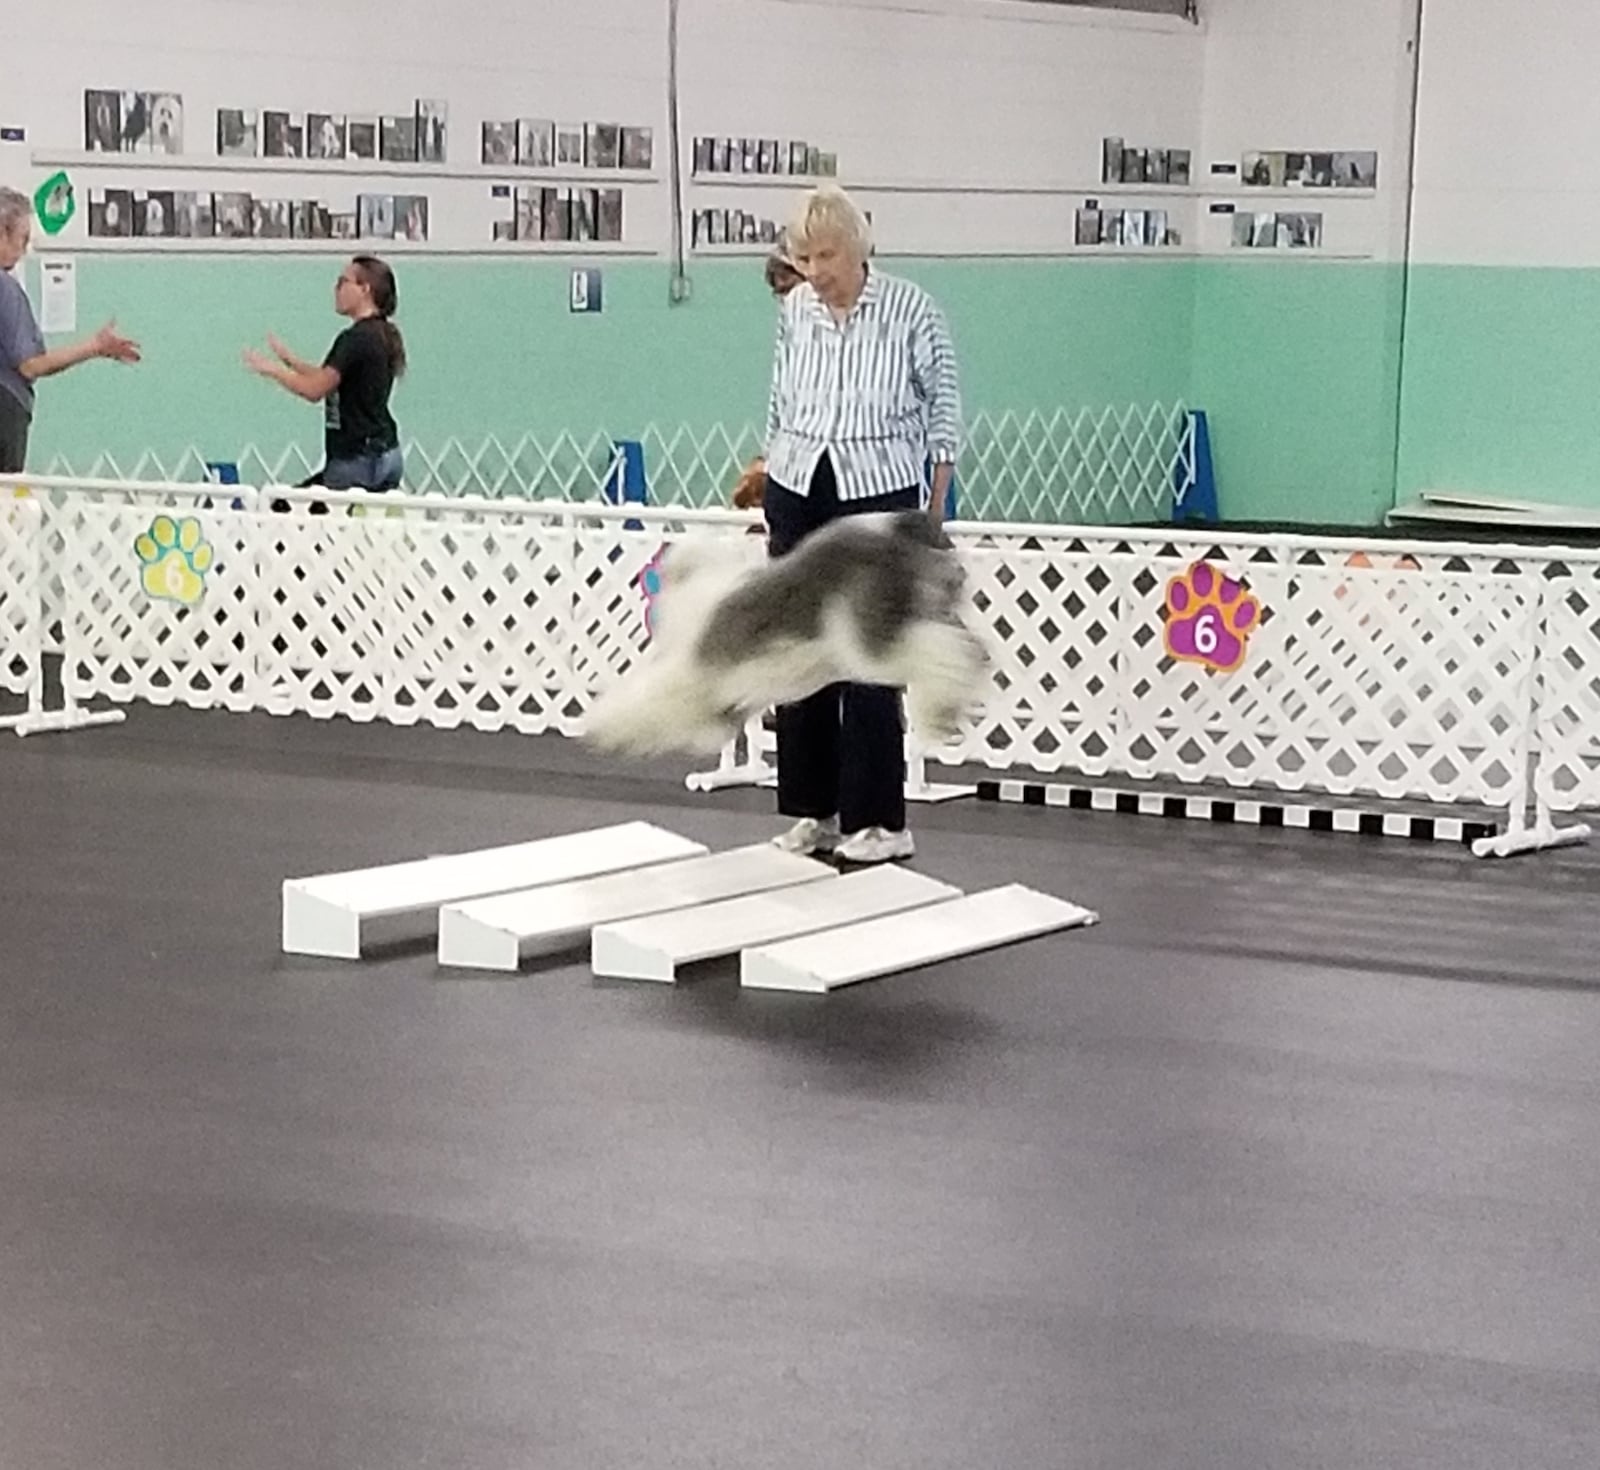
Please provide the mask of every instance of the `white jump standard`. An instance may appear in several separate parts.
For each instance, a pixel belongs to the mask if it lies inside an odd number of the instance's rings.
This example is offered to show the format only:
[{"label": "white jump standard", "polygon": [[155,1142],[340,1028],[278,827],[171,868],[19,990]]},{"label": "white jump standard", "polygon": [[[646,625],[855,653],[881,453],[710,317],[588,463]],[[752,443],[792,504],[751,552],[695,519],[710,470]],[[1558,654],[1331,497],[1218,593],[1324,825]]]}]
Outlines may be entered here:
[{"label": "white jump standard", "polygon": [[648,823],[632,822],[528,842],[314,877],[284,880],[282,891],[282,947],[284,953],[348,959],[359,958],[364,924],[374,919],[410,916],[433,918],[440,906],[478,897],[609,873],[707,853],[707,847]]}]

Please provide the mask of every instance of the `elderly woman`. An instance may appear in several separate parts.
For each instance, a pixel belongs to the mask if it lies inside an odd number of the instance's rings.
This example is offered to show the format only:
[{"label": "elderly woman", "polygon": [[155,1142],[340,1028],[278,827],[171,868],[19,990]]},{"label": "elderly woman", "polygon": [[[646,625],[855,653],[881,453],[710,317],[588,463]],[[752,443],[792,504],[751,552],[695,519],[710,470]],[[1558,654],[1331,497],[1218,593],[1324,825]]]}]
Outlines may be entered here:
[{"label": "elderly woman", "polygon": [[[764,268],[765,281],[775,300],[781,303],[804,279],[789,256],[786,237],[779,241],[767,257]],[[766,481],[766,460],[758,457],[745,467],[732,495],[732,504],[739,509],[749,509],[763,505]]]},{"label": "elderly woman", "polygon": [[26,253],[30,242],[32,208],[29,199],[13,189],[0,188],[0,474],[23,471],[35,402],[34,383],[93,359],[109,359],[124,363],[139,362],[140,350],[136,343],[118,334],[111,323],[80,343],[48,350],[23,286],[13,274]]},{"label": "elderly woman", "polygon": [[[944,316],[924,289],[874,269],[868,222],[847,195],[831,185],[807,195],[787,233],[789,254],[806,281],[787,296],[780,311],[767,430],[765,512],[771,556],[786,555],[809,533],[842,515],[917,508],[924,498],[924,464],[933,463],[929,516],[940,525],[959,444],[961,412],[955,355]],[[905,820],[902,717],[897,689],[849,684],[831,687],[777,712],[779,813],[797,819],[776,845],[800,853],[832,851],[847,862],[872,863],[910,857],[915,847]]]}]

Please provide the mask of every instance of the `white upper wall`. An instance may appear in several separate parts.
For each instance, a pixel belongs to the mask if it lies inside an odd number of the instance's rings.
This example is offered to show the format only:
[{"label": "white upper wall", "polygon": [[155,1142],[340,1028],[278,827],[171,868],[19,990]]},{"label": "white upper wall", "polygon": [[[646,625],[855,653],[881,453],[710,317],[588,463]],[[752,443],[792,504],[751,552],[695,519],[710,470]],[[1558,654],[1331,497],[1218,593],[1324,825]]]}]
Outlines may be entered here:
[{"label": "white upper wall", "polygon": [[[1196,180],[1243,207],[1256,199],[1260,209],[1319,209],[1325,213],[1325,250],[1330,253],[1396,259],[1402,257],[1409,167],[1415,0],[1201,0],[1207,34],[1203,106],[1204,152]],[[1238,162],[1245,151],[1376,151],[1379,155],[1376,199],[1341,198],[1335,191],[1300,191],[1298,196],[1264,198],[1261,190],[1235,190],[1222,178],[1203,177],[1212,162]],[[1225,218],[1208,218],[1201,232],[1208,247],[1221,248],[1232,223]]]},{"label": "white upper wall", "polygon": [[1600,153],[1592,145],[1600,130],[1600,91],[1595,70],[1600,53],[1600,6],[1588,0],[1430,0],[1424,5],[1413,258],[1426,263],[1510,265],[1594,265],[1600,221]]}]

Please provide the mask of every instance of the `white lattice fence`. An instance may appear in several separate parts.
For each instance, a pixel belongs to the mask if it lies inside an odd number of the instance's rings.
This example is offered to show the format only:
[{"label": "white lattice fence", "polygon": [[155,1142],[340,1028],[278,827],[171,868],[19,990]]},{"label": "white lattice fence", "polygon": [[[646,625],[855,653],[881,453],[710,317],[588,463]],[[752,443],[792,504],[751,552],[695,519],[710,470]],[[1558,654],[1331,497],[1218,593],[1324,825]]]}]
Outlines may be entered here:
[{"label": "white lattice fence", "polygon": [[[1169,520],[1175,489],[1192,484],[1194,473],[1188,411],[1180,404],[1135,405],[1117,408],[977,413],[967,424],[957,475],[963,517],[991,521],[1047,521],[1092,525]],[[478,440],[407,441],[405,487],[411,493],[447,496],[591,502],[601,498],[619,462],[616,440],[635,439],[641,444],[651,504],[704,508],[724,505],[742,469],[763,451],[764,433],[757,424],[649,425],[636,433],[527,433],[512,441],[489,434]],[[204,483],[208,460],[230,458],[191,447],[165,456],[149,450],[132,457],[100,454],[79,462],[60,456],[50,467],[51,475],[117,481]],[[243,484],[268,486],[299,485],[320,465],[321,456],[296,444],[271,451],[251,443],[232,456]]]},{"label": "white lattice fence", "polygon": [[40,696],[43,646],[43,613],[41,595],[41,507],[32,500],[0,499],[0,691],[27,697],[32,707]]},{"label": "white lattice fence", "polygon": [[1539,723],[1535,745],[1539,754],[1537,778],[1540,795],[1556,810],[1600,808],[1600,561],[1572,562],[1569,577],[1543,581],[1544,632],[1541,639]]}]

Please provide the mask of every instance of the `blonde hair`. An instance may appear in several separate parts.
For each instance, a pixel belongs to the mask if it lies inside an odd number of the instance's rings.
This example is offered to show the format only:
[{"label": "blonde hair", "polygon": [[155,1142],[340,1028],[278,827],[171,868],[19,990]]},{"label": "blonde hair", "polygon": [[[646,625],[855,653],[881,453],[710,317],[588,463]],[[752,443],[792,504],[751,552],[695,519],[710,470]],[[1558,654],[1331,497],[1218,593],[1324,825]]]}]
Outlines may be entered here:
[{"label": "blonde hair", "polygon": [[797,208],[786,231],[786,249],[792,256],[808,254],[819,240],[825,238],[837,240],[864,263],[871,255],[873,248],[871,229],[864,215],[845,191],[835,185],[822,185],[808,193]]}]

